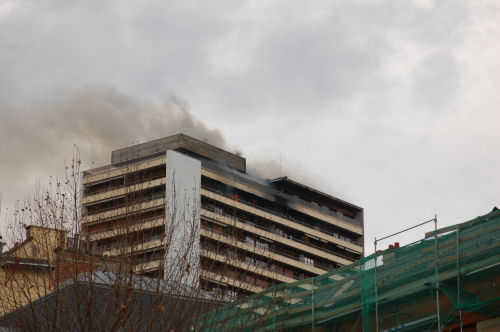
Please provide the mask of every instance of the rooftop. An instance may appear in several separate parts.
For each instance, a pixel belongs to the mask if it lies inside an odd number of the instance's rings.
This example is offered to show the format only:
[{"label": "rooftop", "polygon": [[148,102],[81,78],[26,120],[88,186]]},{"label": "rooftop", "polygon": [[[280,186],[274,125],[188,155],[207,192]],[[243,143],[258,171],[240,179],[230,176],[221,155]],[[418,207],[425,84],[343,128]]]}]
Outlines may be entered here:
[{"label": "rooftop", "polygon": [[224,150],[215,146],[181,133],[152,141],[135,145],[112,151],[111,164],[115,165],[120,164],[124,164],[128,162],[151,158],[165,153],[168,150],[180,150],[215,161],[221,162],[229,166],[242,172],[246,172],[246,159],[236,154]]},{"label": "rooftop", "polygon": [[353,204],[340,199],[295,181],[290,179],[286,177],[282,177],[270,180],[277,188],[289,194],[294,194],[306,200],[313,201],[320,203],[332,209],[336,209],[340,205],[349,210],[353,210],[357,212],[362,210],[362,208]]}]

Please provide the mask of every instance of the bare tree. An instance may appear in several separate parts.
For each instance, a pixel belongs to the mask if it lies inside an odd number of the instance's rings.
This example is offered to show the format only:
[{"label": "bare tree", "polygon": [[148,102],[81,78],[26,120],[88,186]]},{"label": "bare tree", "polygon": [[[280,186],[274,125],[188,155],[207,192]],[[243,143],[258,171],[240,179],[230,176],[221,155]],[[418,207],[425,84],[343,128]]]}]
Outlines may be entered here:
[{"label": "bare tree", "polygon": [[[210,316],[202,314],[210,310],[211,314],[224,315],[223,304],[269,286],[253,276],[265,273],[269,275],[276,273],[271,268],[272,251],[258,246],[255,239],[243,241],[240,220],[236,215],[236,209],[233,214],[218,214],[231,224],[222,231],[196,218],[202,208],[208,211],[218,211],[217,202],[194,205],[177,192],[164,194],[159,198],[164,206],[170,197],[177,201],[170,213],[165,215],[166,222],[156,225],[153,217],[148,219],[139,213],[151,200],[151,189],[145,181],[131,177],[123,185],[124,194],[122,215],[106,230],[113,233],[113,244],[104,248],[91,244],[92,228],[82,229],[82,191],[79,153],[75,148],[71,165],[66,168],[66,176],[62,182],[53,177],[47,190],[39,189],[10,215],[7,241],[14,245],[1,255],[2,283],[0,290],[0,325],[30,331],[94,331],[182,331],[192,327],[198,330],[221,330],[220,318],[215,326]],[[200,230],[211,239],[200,243]],[[127,174],[134,174],[132,164],[122,171]],[[226,325],[224,330],[233,330],[232,325]]]}]

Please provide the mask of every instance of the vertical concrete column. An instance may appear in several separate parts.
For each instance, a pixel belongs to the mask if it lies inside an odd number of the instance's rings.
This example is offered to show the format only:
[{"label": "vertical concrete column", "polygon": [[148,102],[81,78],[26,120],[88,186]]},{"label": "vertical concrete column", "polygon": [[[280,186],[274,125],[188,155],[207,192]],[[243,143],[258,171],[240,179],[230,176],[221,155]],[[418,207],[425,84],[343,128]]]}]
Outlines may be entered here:
[{"label": "vertical concrete column", "polygon": [[164,270],[164,278],[170,281],[180,282],[195,287],[199,285],[200,262],[200,218],[201,198],[200,194],[201,178],[201,161],[172,150],[167,150],[166,155],[166,205],[165,222],[166,248]]}]

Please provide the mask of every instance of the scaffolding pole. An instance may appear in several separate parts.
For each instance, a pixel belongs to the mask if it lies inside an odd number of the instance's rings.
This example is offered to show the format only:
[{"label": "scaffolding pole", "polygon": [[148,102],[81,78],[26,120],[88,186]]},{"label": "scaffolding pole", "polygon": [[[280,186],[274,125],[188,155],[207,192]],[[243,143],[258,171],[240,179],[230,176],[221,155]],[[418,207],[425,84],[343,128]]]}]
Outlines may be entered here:
[{"label": "scaffolding pole", "polygon": [[375,254],[374,267],[374,288],[375,308],[375,318],[376,332],[380,331],[379,330],[378,325],[379,327],[378,320],[379,320],[378,315],[378,303],[377,284],[377,242],[378,242],[376,237],[375,236],[374,245]]},{"label": "scaffolding pole", "polygon": [[459,247],[460,241],[459,237],[460,229],[458,225],[457,224],[456,231],[456,254],[457,276],[457,302],[459,310],[459,322],[460,332],[463,332],[462,314],[461,305],[461,292],[460,267],[459,252],[460,254]]},{"label": "scaffolding pole", "polygon": [[438,332],[441,332],[440,311],[439,294],[438,268],[438,263],[439,263],[438,259],[439,253],[438,248],[438,244],[437,223],[437,218],[436,214],[434,220],[435,228],[434,232],[435,244],[435,284],[436,298],[437,316]]},{"label": "scaffolding pole", "polygon": [[[375,254],[374,267],[374,289],[375,311],[375,318],[376,332],[379,332],[379,316],[378,309],[377,276],[377,243],[384,240],[394,236],[432,222],[434,222],[435,226],[434,235],[435,235],[436,257],[436,265],[435,274],[436,272],[435,279],[437,284],[437,215],[432,219],[428,220],[405,229],[378,239],[375,236],[374,245]],[[441,332],[439,314],[439,295],[436,287],[437,299],[438,321],[438,331]]]},{"label": "scaffolding pole", "polygon": [[315,332],[315,320],[314,303],[314,278],[311,278],[311,285],[312,289],[311,294],[311,302],[312,320],[312,332]]}]

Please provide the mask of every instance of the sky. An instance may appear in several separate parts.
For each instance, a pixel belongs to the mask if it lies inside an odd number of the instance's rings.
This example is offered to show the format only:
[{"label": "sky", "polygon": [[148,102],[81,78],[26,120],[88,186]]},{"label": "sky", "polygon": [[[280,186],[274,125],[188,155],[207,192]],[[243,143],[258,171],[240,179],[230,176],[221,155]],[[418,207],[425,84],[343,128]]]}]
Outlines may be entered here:
[{"label": "sky", "polygon": [[[5,227],[17,201],[21,202],[38,187],[46,184],[51,174],[59,176],[71,159],[74,145],[79,147],[84,169],[109,164],[111,150],[183,132],[229,150],[242,153],[251,172],[269,178],[285,175],[364,208],[366,253],[373,252],[373,240],[437,216],[439,228],[469,220],[500,205],[500,179],[498,175],[500,139],[500,3],[495,0],[455,0],[277,1],[214,1],[128,1],[0,0],[0,177],[1,213],[0,222]],[[404,243],[420,239],[433,225],[429,225],[381,244],[382,248],[395,240]]]}]

